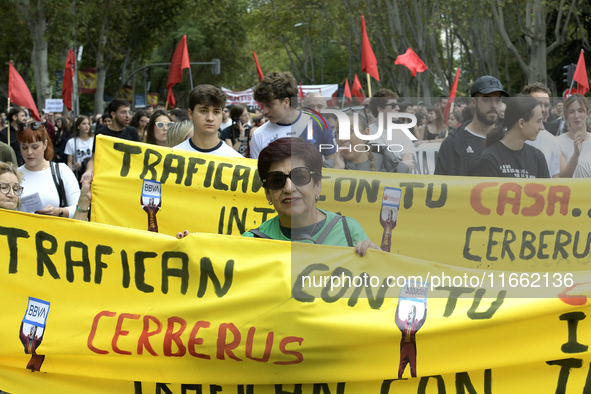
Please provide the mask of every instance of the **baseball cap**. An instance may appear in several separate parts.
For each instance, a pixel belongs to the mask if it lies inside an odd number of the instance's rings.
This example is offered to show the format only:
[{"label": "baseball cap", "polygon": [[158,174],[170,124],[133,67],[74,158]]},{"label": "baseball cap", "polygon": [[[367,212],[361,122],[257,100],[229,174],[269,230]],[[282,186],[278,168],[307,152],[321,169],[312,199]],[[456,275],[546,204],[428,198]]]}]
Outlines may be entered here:
[{"label": "baseball cap", "polygon": [[495,92],[500,92],[504,97],[509,97],[509,94],[504,90],[502,85],[500,81],[496,78],[491,76],[484,76],[477,79],[472,85],[471,90],[471,94],[472,98],[476,93],[489,94]]}]

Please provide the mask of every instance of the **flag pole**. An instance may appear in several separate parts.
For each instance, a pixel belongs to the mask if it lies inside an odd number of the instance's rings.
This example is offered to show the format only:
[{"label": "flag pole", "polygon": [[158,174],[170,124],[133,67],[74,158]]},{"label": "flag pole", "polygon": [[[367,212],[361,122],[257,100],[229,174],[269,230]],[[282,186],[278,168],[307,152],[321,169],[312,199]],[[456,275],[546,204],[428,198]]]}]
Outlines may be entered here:
[{"label": "flag pole", "polygon": [[[7,136],[8,144],[10,147],[10,128],[11,124],[10,119],[9,120],[7,116],[7,123],[8,129]],[[10,97],[8,97],[8,102],[7,111],[7,115],[10,111]]]},{"label": "flag pole", "polygon": [[[10,141],[11,128],[10,130],[11,123],[11,119],[8,118],[8,116],[7,117],[7,122],[8,126],[7,137],[8,144],[10,147],[11,142]],[[7,105],[7,116],[9,114],[10,110],[10,96],[8,96]],[[12,60],[10,60],[9,65],[9,81],[8,83],[9,87],[10,87],[10,65],[12,62]],[[10,88],[8,90],[9,92],[10,90]]]},{"label": "flag pole", "polygon": [[372,97],[371,84],[370,77],[369,73],[366,73],[367,78],[368,90],[369,97]]},{"label": "flag pole", "polygon": [[438,83],[447,96],[449,96],[449,92],[447,91],[442,83],[437,77],[430,69],[429,66],[427,69],[432,75]]}]

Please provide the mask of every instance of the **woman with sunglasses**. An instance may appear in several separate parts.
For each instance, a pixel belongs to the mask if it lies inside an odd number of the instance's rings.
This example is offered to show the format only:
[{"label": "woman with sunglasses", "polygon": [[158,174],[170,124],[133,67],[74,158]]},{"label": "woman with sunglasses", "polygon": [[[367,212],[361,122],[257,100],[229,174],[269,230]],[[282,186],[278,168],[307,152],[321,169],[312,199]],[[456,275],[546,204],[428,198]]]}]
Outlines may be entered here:
[{"label": "woman with sunglasses", "polygon": [[0,208],[8,210],[17,210],[20,206],[20,197],[23,191],[23,187],[20,184],[22,180],[22,175],[17,170],[15,166],[11,163],[0,162]]},{"label": "woman with sunglasses", "polygon": [[166,139],[168,130],[173,124],[173,123],[167,113],[163,110],[157,110],[151,115],[149,123],[148,121],[146,142],[150,144],[162,146],[166,146]]},{"label": "woman with sunglasses", "polygon": [[64,207],[60,207],[60,199],[50,162],[53,155],[53,147],[44,126],[41,122],[20,124],[17,138],[25,164],[18,169],[24,174],[24,180],[22,184],[26,191],[22,197],[38,194],[44,208],[35,212],[40,214],[72,218],[76,210],[76,204],[79,199],[80,191],[76,177],[65,163],[53,163],[53,169],[56,173],[59,168],[59,178],[63,182],[65,193]]},{"label": "woman with sunglasses", "polygon": [[258,158],[258,172],[264,187],[269,204],[274,206],[278,215],[262,224],[259,228],[246,232],[242,236],[291,241],[306,241],[318,244],[355,247],[355,252],[363,256],[368,248],[380,250],[378,246],[371,242],[358,222],[351,218],[345,218],[337,214],[317,208],[316,206],[322,187],[321,177],[322,159],[315,147],[298,138],[279,138],[262,150]]}]

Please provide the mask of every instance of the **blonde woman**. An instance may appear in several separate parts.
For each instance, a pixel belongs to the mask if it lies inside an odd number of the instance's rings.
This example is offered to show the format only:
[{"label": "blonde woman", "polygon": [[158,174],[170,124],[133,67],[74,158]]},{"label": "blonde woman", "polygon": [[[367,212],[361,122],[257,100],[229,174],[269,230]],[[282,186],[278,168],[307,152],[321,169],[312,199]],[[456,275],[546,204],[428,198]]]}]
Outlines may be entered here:
[{"label": "blonde woman", "polygon": [[568,131],[556,137],[561,152],[560,163],[560,177],[572,177],[579,161],[579,157],[582,153],[586,154],[591,152],[591,134],[587,129],[587,122],[590,112],[590,106],[588,100],[583,96],[579,94],[572,94],[566,101],[564,105],[564,115]]},{"label": "blonde woman", "polygon": [[183,121],[174,123],[168,130],[166,137],[166,147],[172,147],[178,145],[193,136],[193,126],[192,122],[188,120]]}]

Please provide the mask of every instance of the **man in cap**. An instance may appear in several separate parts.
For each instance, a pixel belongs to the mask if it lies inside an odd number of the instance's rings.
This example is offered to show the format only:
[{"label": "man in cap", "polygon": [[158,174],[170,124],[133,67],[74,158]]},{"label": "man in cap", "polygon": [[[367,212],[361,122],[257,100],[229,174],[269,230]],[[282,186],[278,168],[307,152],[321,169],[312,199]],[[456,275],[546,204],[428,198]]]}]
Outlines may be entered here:
[{"label": "man in cap", "polygon": [[504,90],[500,81],[492,76],[483,76],[475,81],[471,89],[472,104],[474,108],[474,119],[465,122],[457,128],[451,130],[446,138],[442,143],[437,156],[436,165],[434,175],[454,175],[467,176],[474,175],[476,167],[485,148],[485,142],[488,134],[495,126],[501,108],[502,96],[509,97],[508,93]]}]

